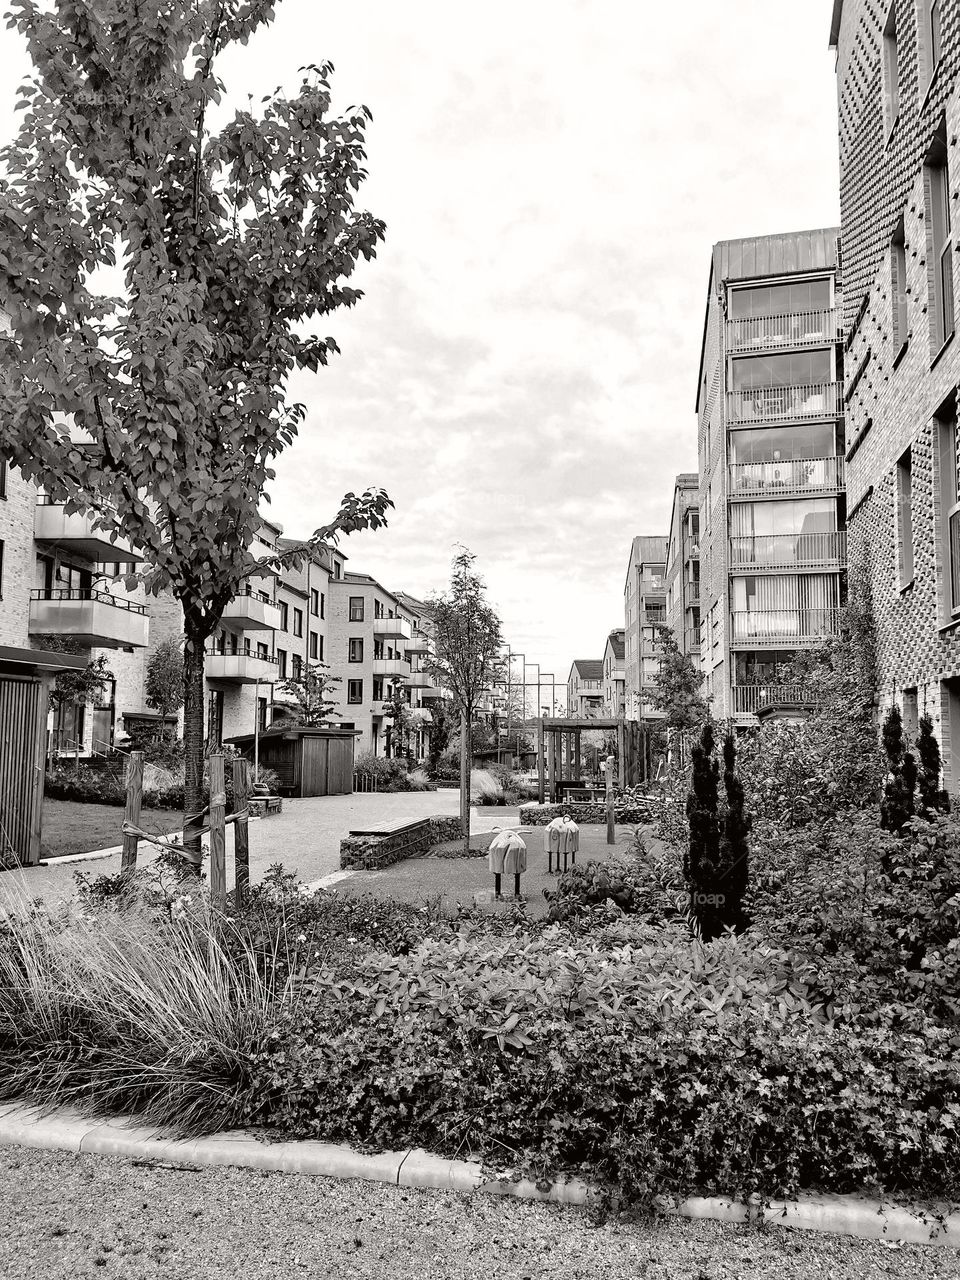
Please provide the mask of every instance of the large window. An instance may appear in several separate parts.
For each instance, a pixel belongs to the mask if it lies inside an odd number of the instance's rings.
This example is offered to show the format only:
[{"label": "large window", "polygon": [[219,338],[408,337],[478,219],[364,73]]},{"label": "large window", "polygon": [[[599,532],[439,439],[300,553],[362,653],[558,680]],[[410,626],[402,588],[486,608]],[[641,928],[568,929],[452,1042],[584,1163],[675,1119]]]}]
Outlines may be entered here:
[{"label": "large window", "polygon": [[348,660],[351,662],[363,662],[363,638],[350,638],[348,645]]},{"label": "large window", "polygon": [[303,672],[302,659],[299,654],[293,654],[291,662],[291,676],[294,681],[298,681],[302,679]]},{"label": "large window", "polygon": [[958,438],[955,400],[938,412],[936,422],[939,441],[942,516],[943,524],[941,545],[944,568],[944,590],[942,620],[946,622],[960,617],[960,442]]},{"label": "large window", "polygon": [[729,435],[730,447],[730,460],[734,463],[771,462],[783,460],[829,458],[839,454],[836,426],[830,423],[812,423],[803,425],[732,430]]},{"label": "large window", "polygon": [[802,386],[830,382],[832,378],[830,351],[825,349],[764,356],[737,357],[732,361],[733,390],[740,390],[765,387]]},{"label": "large window", "polygon": [[311,631],[309,638],[309,655],[311,660],[317,660],[319,656],[319,640],[318,633]]},{"label": "large window", "polygon": [[348,681],[348,703],[353,704],[363,703],[363,681],[360,679],[352,679]]},{"label": "large window", "polygon": [[278,664],[278,671],[280,678],[287,679],[287,651],[278,648],[276,651],[276,656]]},{"label": "large window", "polygon": [[928,278],[931,348],[934,356],[954,332],[954,310],[951,227],[949,184],[945,131],[942,127],[929,153],[924,168],[924,180],[927,220]]},{"label": "large window", "polygon": [[792,314],[830,309],[830,281],[825,279],[791,282],[759,287],[734,288],[731,292],[729,302],[729,314],[732,319],[738,319]]},{"label": "large window", "polygon": [[787,640],[794,637],[811,639],[832,633],[837,627],[839,600],[839,577],[835,574],[794,574],[733,577],[731,581],[732,634],[734,640],[774,641]]},{"label": "large window", "polygon": [[298,608],[294,608],[293,613],[293,635],[299,637],[303,637],[303,625],[304,619],[303,610]]},{"label": "large window", "polygon": [[837,531],[837,502],[831,498],[799,498],[794,500],[754,502],[730,504],[731,536],[796,535]]},{"label": "large window", "polygon": [[913,537],[912,516],[912,462],[911,451],[909,448],[897,463],[896,474],[896,492],[897,540],[899,583],[901,591],[914,581]]},{"label": "large window", "polygon": [[286,631],[289,629],[289,607],[288,603],[280,600],[279,605],[281,630]]},{"label": "large window", "polygon": [[362,596],[358,597],[353,596],[349,598],[349,621],[355,622],[364,620],[364,600]]},{"label": "large window", "polygon": [[902,216],[890,243],[891,305],[891,327],[894,360],[898,357],[908,343],[907,273],[904,220]]},{"label": "large window", "polygon": [[917,0],[918,58],[918,78],[920,94],[925,95],[941,58],[942,48],[941,18],[942,14],[942,0]]},{"label": "large window", "polygon": [[899,70],[898,41],[896,15],[896,0],[891,1],[883,31],[883,77],[885,126],[888,136],[895,124],[899,113]]},{"label": "large window", "polygon": [[313,616],[319,616],[320,610],[320,594],[318,590],[311,588],[310,593],[310,611]]}]

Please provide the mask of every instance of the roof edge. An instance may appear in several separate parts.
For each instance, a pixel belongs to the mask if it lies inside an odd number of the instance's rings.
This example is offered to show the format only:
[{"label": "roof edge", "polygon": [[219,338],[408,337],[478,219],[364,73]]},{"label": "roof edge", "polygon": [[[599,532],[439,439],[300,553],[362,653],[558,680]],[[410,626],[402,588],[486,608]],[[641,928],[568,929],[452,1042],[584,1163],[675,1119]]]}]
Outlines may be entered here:
[{"label": "roof edge", "polygon": [[833,49],[837,48],[842,14],[843,0],[834,0],[831,22],[829,42],[829,48]]}]

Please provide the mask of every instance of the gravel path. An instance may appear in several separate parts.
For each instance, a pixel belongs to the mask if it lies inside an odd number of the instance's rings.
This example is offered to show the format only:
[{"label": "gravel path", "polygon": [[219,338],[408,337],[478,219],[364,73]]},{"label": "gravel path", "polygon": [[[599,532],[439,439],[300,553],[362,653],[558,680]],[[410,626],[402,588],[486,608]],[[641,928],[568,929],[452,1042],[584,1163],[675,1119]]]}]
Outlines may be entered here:
[{"label": "gravel path", "polygon": [[881,1277],[939,1280],[960,1277],[960,1253],[942,1248],[883,1244],[773,1229],[759,1231],[709,1222],[593,1227],[584,1211],[477,1196],[400,1189],[377,1184],[223,1168],[198,1170],[135,1163],[125,1159],[10,1148],[0,1150],[0,1275],[6,1280],[82,1280],[88,1277],[163,1278],[170,1280],[293,1280],[298,1277],[343,1280],[595,1280],[644,1280],[769,1278],[777,1280],[877,1280]]}]

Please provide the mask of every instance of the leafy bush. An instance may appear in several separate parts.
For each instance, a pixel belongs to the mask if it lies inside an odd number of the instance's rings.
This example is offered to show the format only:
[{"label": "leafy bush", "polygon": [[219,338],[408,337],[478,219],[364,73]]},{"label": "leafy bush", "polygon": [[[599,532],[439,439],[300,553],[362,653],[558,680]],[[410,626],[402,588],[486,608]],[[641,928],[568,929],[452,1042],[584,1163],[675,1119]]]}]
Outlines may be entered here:
[{"label": "leafy bush", "polygon": [[548,919],[559,923],[572,920],[593,908],[609,906],[612,910],[635,915],[650,906],[650,899],[643,889],[643,880],[638,865],[627,861],[600,862],[592,860],[583,865],[575,865],[561,875],[554,890],[543,890],[549,904]]},{"label": "leafy bush", "polygon": [[503,782],[488,769],[472,769],[470,776],[470,793],[473,804],[483,806],[501,806],[505,803]]},{"label": "leafy bush", "polygon": [[361,776],[369,778],[375,782],[377,790],[387,792],[400,792],[431,789],[425,770],[416,770],[408,774],[408,765],[405,759],[379,757],[371,752],[363,752],[355,761],[355,772]]},{"label": "leafy bush", "polygon": [[436,790],[436,786],[431,780],[425,768],[420,767],[409,772],[407,776],[408,787],[412,791],[431,791]]}]

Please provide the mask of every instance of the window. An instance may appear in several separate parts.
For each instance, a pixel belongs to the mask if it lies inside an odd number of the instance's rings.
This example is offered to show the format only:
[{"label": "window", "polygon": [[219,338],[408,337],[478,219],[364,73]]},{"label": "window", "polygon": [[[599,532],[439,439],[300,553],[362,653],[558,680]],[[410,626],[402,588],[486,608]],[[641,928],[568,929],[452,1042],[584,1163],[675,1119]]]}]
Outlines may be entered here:
[{"label": "window", "polygon": [[311,660],[317,660],[319,655],[318,637],[318,633],[311,631],[309,637],[309,656]]},{"label": "window", "polygon": [[825,349],[766,356],[751,356],[733,359],[733,390],[774,387],[801,386],[830,382],[832,378],[830,351]]},{"label": "window", "polygon": [[256,654],[258,658],[269,659],[268,645],[264,642],[257,642],[256,649]]},{"label": "window", "polygon": [[896,480],[897,541],[898,549],[899,586],[902,591],[914,581],[912,510],[912,463],[911,452],[909,448],[897,463]]},{"label": "window", "polygon": [[324,639],[323,635],[318,635],[318,660],[322,662],[324,659]]},{"label": "window", "polygon": [[374,603],[374,616],[376,620],[384,617],[384,608],[383,604],[380,600],[375,598]]},{"label": "window", "polygon": [[325,618],[325,594],[321,592],[320,596],[320,600],[319,615],[321,619]]},{"label": "window", "polygon": [[5,458],[0,457],[0,499],[6,499],[7,495],[6,490],[7,466],[7,462]]},{"label": "window", "polygon": [[931,353],[934,357],[954,332],[954,307],[950,205],[945,126],[941,127],[924,165],[924,183],[927,224],[927,266],[930,319]]},{"label": "window", "polygon": [[908,688],[903,691],[902,721],[904,739],[908,749],[912,749],[916,741],[919,730],[919,717],[918,694],[917,688]]},{"label": "window", "polygon": [[364,621],[364,601],[363,597],[350,596],[349,599],[349,620],[353,622]]},{"label": "window", "polygon": [[348,659],[351,662],[363,662],[363,638],[349,638]]},{"label": "window", "polygon": [[302,637],[303,633],[303,613],[302,609],[294,608],[293,613],[293,634],[297,637]]},{"label": "window", "polygon": [[363,681],[359,679],[352,679],[348,681],[348,703],[353,704],[362,703],[363,699]]},{"label": "window", "polygon": [[284,631],[288,631],[288,612],[289,608],[288,603],[284,601],[280,601],[279,604],[281,629]]},{"label": "window", "polygon": [[823,278],[817,280],[792,282],[767,286],[739,288],[731,290],[729,302],[731,319],[739,319],[769,317],[828,310],[830,306],[830,279]]},{"label": "window", "polygon": [[891,301],[891,328],[894,360],[898,359],[908,342],[907,273],[904,220],[902,216],[890,243]]},{"label": "window", "polygon": [[310,589],[310,611],[313,616],[319,616],[320,608],[320,592],[316,589]]},{"label": "window", "polygon": [[374,639],[374,660],[382,660],[384,657],[384,645],[382,641]]},{"label": "window", "polygon": [[291,669],[292,679],[296,681],[302,679],[303,671],[302,657],[298,654],[293,654],[291,662]]},{"label": "window", "polygon": [[373,681],[373,698],[374,702],[380,702],[384,701],[384,682],[382,677],[375,677]]},{"label": "window", "polygon": [[960,472],[960,450],[958,444],[955,400],[951,400],[936,414],[936,430],[938,434],[943,525],[941,532],[941,551],[944,568],[944,596],[942,601],[941,620],[946,623],[957,618],[960,613],[960,484],[957,477]]},{"label": "window", "polygon": [[896,12],[896,0],[891,1],[883,31],[883,76],[884,108],[886,131],[889,136],[895,124],[899,113],[899,69]]},{"label": "window", "polygon": [[4,551],[4,542],[0,539],[0,599],[3,599],[3,573]]},{"label": "window", "polygon": [[278,665],[278,670],[280,678],[287,679],[287,652],[282,649],[277,649],[276,654]]},{"label": "window", "polygon": [[338,580],[341,578],[342,568],[341,562],[337,561],[334,561],[334,578]]},{"label": "window", "polygon": [[918,81],[921,92],[925,95],[939,63],[942,51],[941,17],[942,9],[942,0],[918,0],[917,15],[918,37]]},{"label": "window", "polygon": [[257,721],[260,731],[264,731],[267,727],[267,709],[268,703],[266,697],[259,697],[257,700]]}]

